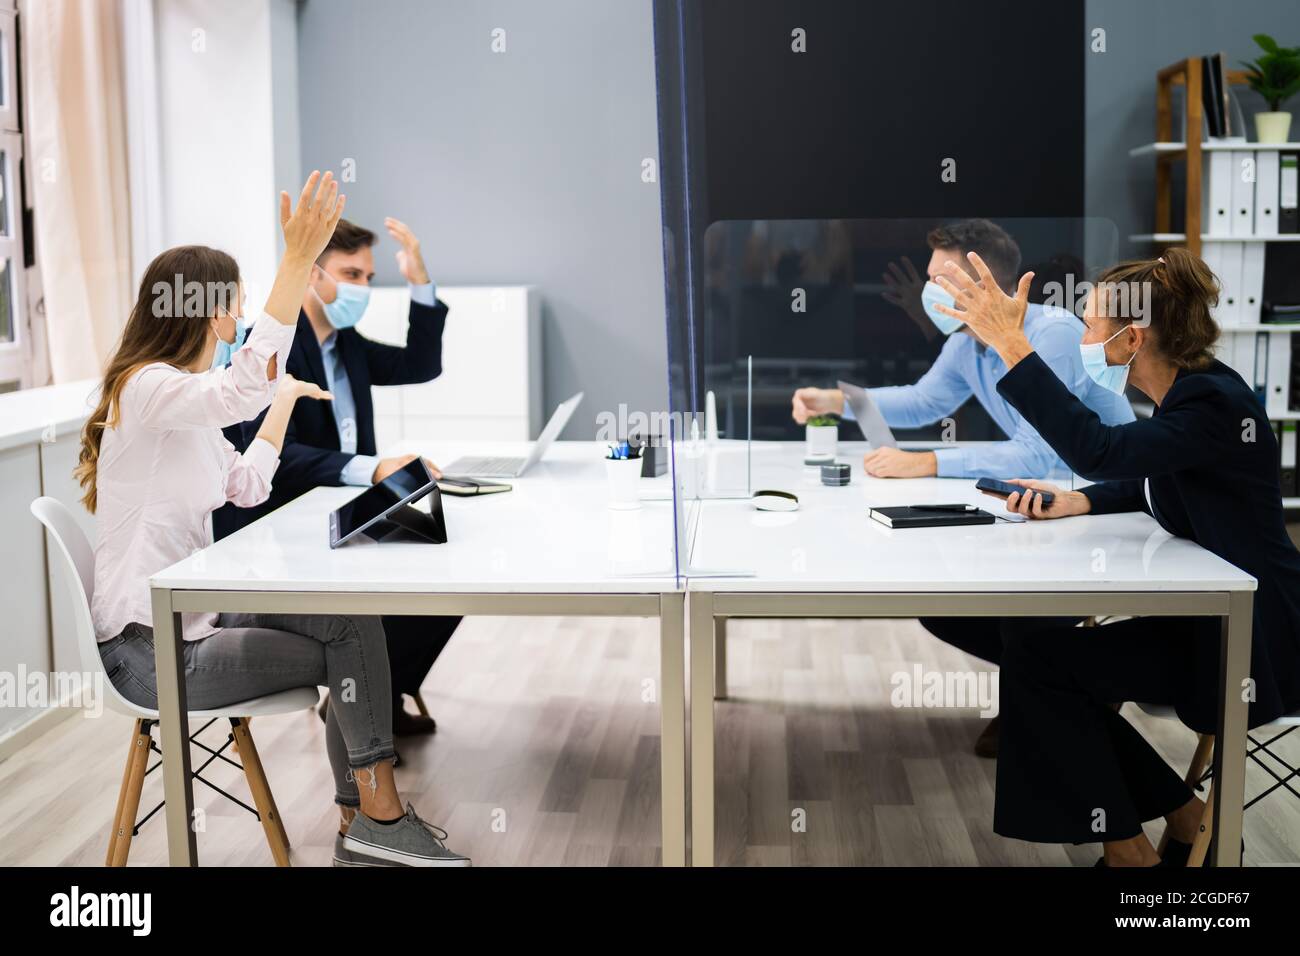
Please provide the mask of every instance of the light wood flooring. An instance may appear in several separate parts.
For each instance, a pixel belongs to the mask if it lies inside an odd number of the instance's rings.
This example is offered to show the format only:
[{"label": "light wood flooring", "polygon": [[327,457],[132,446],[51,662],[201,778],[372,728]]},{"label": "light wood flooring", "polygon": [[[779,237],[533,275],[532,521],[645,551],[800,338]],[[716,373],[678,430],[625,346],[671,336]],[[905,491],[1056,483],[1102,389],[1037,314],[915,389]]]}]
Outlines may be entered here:
[{"label": "light wood flooring", "polygon": [[[724,865],[1092,865],[1097,847],[1037,846],[999,838],[991,829],[995,765],[970,753],[982,723],[974,709],[904,710],[889,705],[890,675],[917,662],[927,669],[979,669],[982,665],[932,639],[913,621],[732,622],[730,625],[730,700],[717,704],[718,864]],[[653,865],[659,861],[659,757],[656,642],[650,621],[480,618],[466,620],[425,685],[424,696],[440,727],[435,737],[400,740],[399,786],[424,817],[449,829],[453,847],[472,856],[476,865]],[[130,720],[108,713],[96,720],[73,716],[0,765],[0,865],[101,865],[129,739]],[[328,865],[336,822],[321,723],[313,711],[254,721],[253,730],[292,842],[294,865]],[[254,817],[198,785],[195,804],[206,812],[206,830],[199,834],[200,859],[207,865],[270,865],[270,855]],[[1279,791],[1246,814],[1247,864],[1300,864],[1300,800]],[[1134,714],[1129,713],[1181,773],[1195,738],[1179,724]],[[131,849],[132,866],[166,862],[161,814],[146,824]],[[212,771],[214,782],[247,798],[239,772],[225,765]],[[151,808],[161,797],[157,772],[147,779],[142,808]],[[1282,747],[1293,765],[1300,759],[1299,732]],[[1252,766],[1248,780],[1251,794],[1268,779]],[[224,734],[213,726],[210,743]]]}]

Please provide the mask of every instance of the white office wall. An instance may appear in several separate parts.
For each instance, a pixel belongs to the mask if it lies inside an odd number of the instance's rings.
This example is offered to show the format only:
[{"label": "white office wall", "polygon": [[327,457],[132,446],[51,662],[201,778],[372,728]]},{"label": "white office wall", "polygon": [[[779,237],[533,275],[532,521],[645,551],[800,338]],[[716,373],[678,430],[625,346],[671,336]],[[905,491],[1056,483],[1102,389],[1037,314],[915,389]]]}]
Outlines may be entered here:
[{"label": "white office wall", "polygon": [[295,3],[290,0],[154,0],[161,152],[163,247],[196,243],[222,248],[238,260],[250,298],[249,309],[259,310],[274,278],[279,248],[278,191],[286,188],[296,199],[298,182]]}]

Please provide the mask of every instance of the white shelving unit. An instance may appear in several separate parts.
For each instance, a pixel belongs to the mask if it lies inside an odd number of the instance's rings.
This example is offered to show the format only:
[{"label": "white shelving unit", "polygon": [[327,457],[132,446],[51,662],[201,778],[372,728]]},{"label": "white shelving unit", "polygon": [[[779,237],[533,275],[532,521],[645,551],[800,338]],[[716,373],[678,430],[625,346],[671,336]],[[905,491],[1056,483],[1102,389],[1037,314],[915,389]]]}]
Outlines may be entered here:
[{"label": "white shelving unit", "polygon": [[[1290,383],[1291,336],[1300,332],[1300,323],[1260,323],[1258,292],[1249,292],[1256,286],[1241,276],[1254,258],[1254,282],[1260,282],[1264,266],[1263,243],[1300,243],[1300,233],[1254,235],[1251,227],[1233,234],[1206,233],[1208,217],[1219,209],[1205,209],[1202,188],[1211,167],[1201,154],[1300,152],[1300,143],[1253,143],[1241,139],[1192,143],[1172,141],[1173,113],[1169,88],[1182,84],[1186,95],[1186,129],[1200,129],[1199,60],[1192,58],[1160,71],[1157,88],[1157,141],[1129,149],[1130,158],[1154,160],[1157,171],[1155,232],[1129,235],[1130,242],[1160,247],[1181,245],[1202,256],[1225,284],[1217,316],[1222,327],[1218,356],[1250,382],[1265,382],[1269,419],[1275,424],[1300,422],[1300,411],[1290,411],[1287,390]],[[1186,191],[1180,196],[1174,190],[1170,171],[1174,163],[1186,164]],[[1170,231],[1173,208],[1182,200],[1187,231]],[[1282,503],[1287,510],[1300,510],[1300,496],[1285,496]],[[1281,392],[1275,386],[1284,359],[1287,367]],[[1256,368],[1261,362],[1267,362],[1266,374]],[[1270,233],[1256,221],[1251,225]]]}]

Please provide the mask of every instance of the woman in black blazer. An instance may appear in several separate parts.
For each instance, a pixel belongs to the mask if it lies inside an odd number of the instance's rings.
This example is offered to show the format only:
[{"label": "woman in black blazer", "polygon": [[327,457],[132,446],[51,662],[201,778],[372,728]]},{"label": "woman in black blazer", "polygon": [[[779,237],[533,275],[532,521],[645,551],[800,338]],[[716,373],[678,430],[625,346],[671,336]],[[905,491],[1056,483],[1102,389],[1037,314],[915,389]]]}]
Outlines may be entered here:
[{"label": "woman in black blazer", "polygon": [[[1214,276],[1200,259],[1183,249],[1170,249],[1161,259],[1120,264],[1104,272],[1088,300],[1082,346],[1085,366],[1100,384],[1121,392],[1128,381],[1157,405],[1153,418],[1109,427],[1067,389],[1030,346],[1021,329],[1032,273],[1022,278],[1015,298],[1007,296],[973,253],[980,283],[955,268],[938,281],[956,298],[957,308],[945,311],[968,324],[1009,366],[997,388],[1076,472],[1096,484],[1071,492],[1038,481],[1016,481],[1027,490],[1008,498],[1007,508],[1035,519],[1145,510],[1168,532],[1194,541],[1258,579],[1254,603],[1249,726],[1259,726],[1300,708],[1300,554],[1287,534],[1281,500],[1278,446],[1259,399],[1238,374],[1212,356],[1219,329],[1209,313],[1218,297]],[[1162,862],[1141,830],[1142,822],[1164,816],[1170,837],[1164,865],[1184,863],[1204,805],[1112,705],[1127,699],[1174,706],[1184,723],[1200,732],[1213,733],[1218,699],[1219,619],[1147,617],[1091,629],[1062,628],[1012,637],[1003,651],[1001,685],[1002,726],[994,826],[998,834],[1038,842],[1103,842],[1105,865],[1153,865]],[[1044,489],[1056,495],[1049,508],[1041,503]]]}]

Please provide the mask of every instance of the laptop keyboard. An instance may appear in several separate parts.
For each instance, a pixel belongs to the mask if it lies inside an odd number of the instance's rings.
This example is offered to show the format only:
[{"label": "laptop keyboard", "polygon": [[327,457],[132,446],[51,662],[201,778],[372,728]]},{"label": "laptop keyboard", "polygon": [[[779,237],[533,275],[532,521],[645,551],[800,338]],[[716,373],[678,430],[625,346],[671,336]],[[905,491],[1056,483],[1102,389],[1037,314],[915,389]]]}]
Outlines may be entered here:
[{"label": "laptop keyboard", "polygon": [[459,459],[443,469],[444,474],[473,476],[480,475],[493,476],[502,475],[515,477],[524,463],[524,459],[515,457],[472,457]]}]

